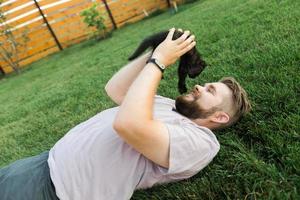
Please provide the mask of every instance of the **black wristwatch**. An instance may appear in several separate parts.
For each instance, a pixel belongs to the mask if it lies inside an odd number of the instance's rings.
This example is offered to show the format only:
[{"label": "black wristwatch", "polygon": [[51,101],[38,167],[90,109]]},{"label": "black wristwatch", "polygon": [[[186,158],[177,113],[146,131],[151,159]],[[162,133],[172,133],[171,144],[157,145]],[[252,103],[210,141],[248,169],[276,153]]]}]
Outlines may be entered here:
[{"label": "black wristwatch", "polygon": [[154,58],[149,58],[146,63],[149,63],[150,62],[155,64],[161,71],[163,73],[166,67],[156,59]]}]

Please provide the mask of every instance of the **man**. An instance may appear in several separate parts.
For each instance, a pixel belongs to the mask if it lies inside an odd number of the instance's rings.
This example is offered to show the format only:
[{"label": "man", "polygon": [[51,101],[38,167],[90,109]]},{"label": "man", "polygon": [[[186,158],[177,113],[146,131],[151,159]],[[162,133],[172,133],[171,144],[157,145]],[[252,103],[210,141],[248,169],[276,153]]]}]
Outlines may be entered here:
[{"label": "man", "polygon": [[169,68],[182,55],[195,46],[194,35],[189,36],[189,31],[185,31],[183,35],[176,40],[171,40],[175,30],[173,27],[167,37],[155,50],[152,55],[148,53],[139,57],[125,66],[111,78],[105,87],[106,92],[111,99],[120,106],[103,111],[73,128],[62,138],[58,141],[50,151],[37,156],[18,161],[0,170],[0,199],[31,199],[91,200],[108,199],[117,200],[130,199],[135,189],[146,188],[158,184],[186,179],[194,175],[210,163],[219,150],[219,143],[211,130],[227,127],[235,122],[249,110],[250,106],[245,92],[233,78],[227,78],[219,82],[205,84],[204,86],[196,85],[189,94],[180,96],[175,101],[155,94],[165,68]]}]

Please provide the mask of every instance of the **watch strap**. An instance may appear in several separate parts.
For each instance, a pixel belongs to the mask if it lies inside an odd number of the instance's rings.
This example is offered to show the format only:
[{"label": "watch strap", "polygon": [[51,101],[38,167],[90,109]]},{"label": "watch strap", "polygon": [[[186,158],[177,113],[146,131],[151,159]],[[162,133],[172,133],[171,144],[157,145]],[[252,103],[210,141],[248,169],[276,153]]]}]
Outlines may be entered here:
[{"label": "watch strap", "polygon": [[163,64],[159,63],[159,61],[157,59],[153,58],[149,58],[146,63],[149,63],[150,62],[154,64],[159,68],[162,73],[164,73],[165,66]]}]

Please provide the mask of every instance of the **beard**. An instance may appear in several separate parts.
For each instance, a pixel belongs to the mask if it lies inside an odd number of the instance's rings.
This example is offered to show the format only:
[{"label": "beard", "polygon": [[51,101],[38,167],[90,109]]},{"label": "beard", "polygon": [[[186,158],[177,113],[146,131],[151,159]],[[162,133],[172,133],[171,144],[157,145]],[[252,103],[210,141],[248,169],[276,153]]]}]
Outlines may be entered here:
[{"label": "beard", "polygon": [[193,100],[188,100],[185,95],[181,95],[176,98],[175,103],[176,111],[182,115],[186,117],[191,119],[195,119],[199,118],[204,119],[208,117],[212,114],[217,110],[215,107],[208,109],[208,110],[201,107],[197,102],[198,98],[195,98],[193,95]]}]

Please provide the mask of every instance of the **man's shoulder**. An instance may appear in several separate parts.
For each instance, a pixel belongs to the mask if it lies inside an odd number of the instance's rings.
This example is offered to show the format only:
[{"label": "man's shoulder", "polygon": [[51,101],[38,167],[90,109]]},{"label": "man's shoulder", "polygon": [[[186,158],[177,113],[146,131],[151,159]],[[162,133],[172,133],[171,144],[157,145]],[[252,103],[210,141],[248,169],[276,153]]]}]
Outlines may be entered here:
[{"label": "man's shoulder", "polygon": [[155,102],[168,102],[173,103],[176,101],[174,99],[160,95],[157,95],[157,93],[154,97]]},{"label": "man's shoulder", "polygon": [[164,107],[168,109],[166,110],[172,110],[173,107],[175,107],[175,100],[171,99],[171,98],[159,95],[155,95],[154,98],[154,102],[155,106],[159,107],[160,108]]}]

